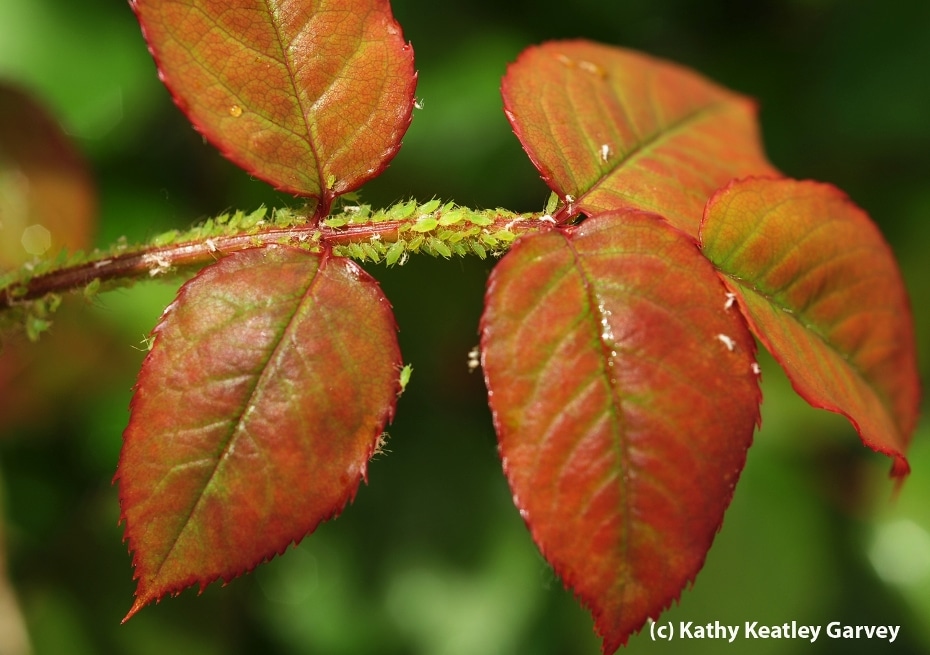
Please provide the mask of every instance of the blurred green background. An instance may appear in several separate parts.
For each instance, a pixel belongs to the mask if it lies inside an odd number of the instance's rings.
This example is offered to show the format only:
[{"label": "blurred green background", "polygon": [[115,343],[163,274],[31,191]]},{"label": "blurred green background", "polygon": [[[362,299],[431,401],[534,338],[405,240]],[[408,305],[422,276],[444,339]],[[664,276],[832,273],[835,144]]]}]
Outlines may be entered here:
[{"label": "blurred green background", "polygon": [[[395,306],[404,356],[416,369],[390,431],[389,452],[370,465],[370,480],[347,511],[283,556],[228,585],[165,600],[120,626],[134,591],[129,557],[121,540],[116,489],[111,484],[143,340],[173,295],[172,285],[150,283],[102,296],[96,304],[67,303],[53,332],[22,356],[31,363],[6,387],[0,426],[0,491],[8,571],[36,654],[128,653],[188,655],[255,653],[390,654],[592,654],[600,651],[588,617],[545,565],[514,508],[500,468],[481,375],[467,373],[467,353],[475,343],[489,261],[417,258],[402,268],[369,267]],[[930,4],[923,0],[582,0],[571,3],[522,0],[395,0],[394,10],[416,52],[422,101],[400,153],[384,175],[364,188],[363,199],[379,206],[413,195],[424,201],[435,195],[473,206],[539,210],[549,195],[512,135],[501,110],[498,79],[523,47],[551,38],[585,37],[674,59],[759,100],[765,142],[772,161],[791,177],[832,181],[872,214],[899,258],[912,299],[924,380],[930,368]],[[886,459],[863,448],[848,423],[800,402],[776,367],[765,360],[763,422],[725,522],[696,584],[662,620],[824,624],[831,622],[901,625],[895,644],[830,640],[652,644],[644,634],[630,640],[629,653],[924,653],[930,649],[930,427],[925,416],[911,451],[912,475],[894,502]],[[100,191],[99,246],[125,235],[133,242],[229,209],[299,204],[228,164],[192,130],[160,84],[131,10],[124,1],[0,0],[0,78],[18,81],[46,103],[89,160]]]}]

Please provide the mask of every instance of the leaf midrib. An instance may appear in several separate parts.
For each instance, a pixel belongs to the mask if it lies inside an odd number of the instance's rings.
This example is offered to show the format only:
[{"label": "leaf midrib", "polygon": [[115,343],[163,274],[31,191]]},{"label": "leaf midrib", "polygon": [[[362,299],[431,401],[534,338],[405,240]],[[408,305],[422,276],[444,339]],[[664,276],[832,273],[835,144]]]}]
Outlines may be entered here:
[{"label": "leaf midrib", "polygon": [[270,374],[269,370],[277,368],[270,365],[278,356],[285,338],[291,331],[298,316],[302,314],[301,310],[308,298],[312,297],[312,289],[318,284],[325,261],[320,264],[309,282],[301,293],[300,298],[275,343],[261,367],[261,372],[257,375],[245,401],[231,424],[222,449],[201,491],[197,496],[168,550],[152,576],[153,581],[158,577],[190,526],[192,520],[223,464],[231,448],[248,421],[246,417],[250,408],[255,406],[254,399],[261,394],[264,387],[262,383]]},{"label": "leaf midrib", "polygon": [[680,134],[690,126],[702,122],[709,116],[717,113],[721,108],[725,108],[725,101],[718,100],[702,106],[691,112],[686,114],[663,129],[657,131],[638,144],[621,158],[602,175],[592,183],[590,187],[581,193],[581,197],[575,201],[580,202],[582,198],[596,190],[616,175],[622,175],[625,169],[629,168],[634,160],[647,155],[660,147],[662,143]]},{"label": "leaf midrib", "polygon": [[[892,408],[893,404],[883,390],[875,386],[851,357],[837,348],[816,324],[800,320],[805,316],[803,312],[799,312],[783,303],[777,301],[774,295],[761,290],[745,281],[730,274],[726,274],[728,278],[745,291],[761,299],[769,306],[793,320],[807,333],[812,334],[827,350],[835,355],[848,366],[850,371],[860,383],[874,395],[889,418],[889,423],[896,429],[895,441],[899,441],[902,436],[896,415]],[[851,414],[846,409],[841,409],[840,413],[852,419]]]}]

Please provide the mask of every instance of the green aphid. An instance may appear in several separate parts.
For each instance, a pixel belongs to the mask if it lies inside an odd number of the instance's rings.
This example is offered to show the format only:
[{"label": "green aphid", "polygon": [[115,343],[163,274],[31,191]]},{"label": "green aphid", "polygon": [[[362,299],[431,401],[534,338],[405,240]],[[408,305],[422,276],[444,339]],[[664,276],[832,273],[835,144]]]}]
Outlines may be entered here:
[{"label": "green aphid", "polygon": [[411,228],[414,231],[422,233],[428,232],[434,230],[438,225],[438,220],[429,215],[425,215],[420,217],[417,221]]},{"label": "green aphid", "polygon": [[404,393],[412,375],[413,370],[412,365],[408,364],[402,367],[399,374],[399,384],[400,388],[397,395],[399,396]]},{"label": "green aphid", "polygon": [[408,243],[408,249],[413,252],[419,251],[420,246],[424,243],[425,237],[421,235],[416,237]]},{"label": "green aphid", "polygon": [[57,311],[62,302],[63,298],[60,294],[53,294],[55,293],[46,295],[47,304],[49,313],[53,313]]},{"label": "green aphid", "polygon": [[474,212],[467,216],[469,222],[475,225],[480,226],[486,226],[490,225],[494,222],[490,217],[480,213]]},{"label": "green aphid", "polygon": [[151,240],[151,244],[157,247],[169,245],[178,237],[179,231],[175,229],[160,234],[156,236]]},{"label": "green aphid", "polygon": [[26,319],[25,329],[27,337],[33,343],[38,341],[42,333],[50,329],[52,322],[45,319],[33,316],[28,316]]},{"label": "green aphid", "polygon": [[349,222],[356,224],[363,224],[369,222],[370,216],[370,206],[362,206],[351,212],[348,212],[349,216]]},{"label": "green aphid", "polygon": [[417,207],[417,204],[415,200],[411,200],[406,203],[399,203],[390,208],[387,214],[389,219],[390,220],[402,220],[411,216],[415,211]]},{"label": "green aphid", "polygon": [[298,216],[286,208],[283,208],[273,212],[273,224],[278,227],[286,227],[298,224]]},{"label": "green aphid", "polygon": [[549,197],[545,207],[545,214],[550,215],[557,210],[559,199],[558,193],[552,192]]},{"label": "green aphid", "polygon": [[353,258],[364,261],[366,256],[365,252],[358,243],[354,243],[348,244],[348,248]]},{"label": "green aphid", "polygon": [[464,257],[468,254],[468,249],[464,243],[458,241],[450,243],[450,248],[456,255]]},{"label": "green aphid", "polygon": [[481,241],[488,246],[492,248],[497,247],[498,243],[497,239],[493,238],[495,237],[488,233],[482,233],[480,236]]},{"label": "green aphid", "polygon": [[389,247],[385,255],[385,261],[388,266],[392,266],[398,262],[406,250],[407,244],[405,240],[398,240]]},{"label": "green aphid", "polygon": [[100,289],[101,285],[101,278],[95,278],[86,285],[83,290],[83,294],[86,299],[91,299],[95,297],[98,293]]},{"label": "green aphid", "polygon": [[486,259],[487,255],[485,248],[477,241],[473,241],[470,245],[471,245],[472,251],[482,260]]},{"label": "green aphid", "polygon": [[381,256],[371,244],[362,242],[364,243],[359,244],[361,248],[367,257],[376,263],[380,262]]},{"label": "green aphid", "polygon": [[260,208],[245,216],[239,222],[241,228],[248,229],[254,227],[261,223],[263,220],[267,211],[265,207],[260,207]]},{"label": "green aphid", "polygon": [[86,260],[86,257],[82,251],[78,251],[72,254],[66,249],[61,249],[58,253],[54,260],[54,266],[60,266],[78,264]]},{"label": "green aphid", "polygon": [[431,236],[428,240],[430,247],[434,250],[440,255],[446,258],[451,257],[452,253],[448,246],[445,243],[438,239]]},{"label": "green aphid", "polygon": [[509,243],[515,240],[516,235],[511,232],[507,230],[502,230],[494,233],[493,237],[499,241]]},{"label": "green aphid", "polygon": [[200,227],[200,232],[205,235],[209,235],[213,233],[215,229],[215,223],[214,219],[208,218]]},{"label": "green aphid", "polygon": [[442,202],[438,199],[433,199],[424,204],[419,207],[418,214],[430,214],[436,211],[439,207]]},{"label": "green aphid", "polygon": [[349,220],[343,215],[339,215],[341,216],[332,217],[322,220],[323,224],[331,228],[337,228],[345,226]]},{"label": "green aphid", "polygon": [[456,209],[446,212],[442,212],[441,216],[438,220],[438,224],[444,226],[450,226],[458,223],[465,219],[467,211],[460,208],[461,209]]}]

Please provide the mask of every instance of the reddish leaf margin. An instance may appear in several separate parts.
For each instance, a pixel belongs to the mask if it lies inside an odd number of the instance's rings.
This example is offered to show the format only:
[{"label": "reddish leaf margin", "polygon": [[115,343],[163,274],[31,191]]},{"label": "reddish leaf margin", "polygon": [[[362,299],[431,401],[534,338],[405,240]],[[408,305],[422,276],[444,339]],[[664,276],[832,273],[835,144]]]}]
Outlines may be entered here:
[{"label": "reddish leaf margin", "polygon": [[284,191],[319,198],[318,216],[326,214],[333,198],[356,188],[381,173],[397,151],[411,119],[416,81],[412,47],[404,42],[401,29],[393,17],[388,0],[273,0],[262,4],[247,0],[131,0],[163,81],[193,125],[228,158],[253,175]]},{"label": "reddish leaf margin", "polygon": [[542,553],[565,583],[592,612],[605,652],[612,652],[672,602],[699,571],[729,503],[758,419],[760,396],[755,361],[755,343],[738,311],[728,306],[722,282],[695,242],[656,216],[629,210],[600,214],[577,226],[521,238],[494,269],[489,280],[481,326],[482,361],[503,462],[516,504]]},{"label": "reddish leaf margin", "polygon": [[237,252],[209,267],[185,284],[153,332],[155,341],[139,376],[118,469],[121,509],[138,582],[136,600],[126,619],[148,603],[197,583],[201,589],[219,577],[227,582],[303,538],[323,520],[334,517],[355,494],[386,423],[392,419],[399,389],[400,355],[392,312],[377,283],[352,261],[279,245]]},{"label": "reddish leaf margin", "polygon": [[707,204],[700,234],[703,252],[720,269],[755,334],[783,367],[797,392],[813,406],[842,414],[850,420],[867,446],[893,458],[892,476],[904,477],[910,468],[904,455],[917,422],[920,393],[913,322],[904,283],[890,248],[868,215],[832,185],[809,181],[754,178],[732,182],[713,196]]},{"label": "reddish leaf margin", "polygon": [[556,218],[567,219],[578,212],[593,214],[620,208],[635,208],[662,215],[674,226],[696,237],[705,200],[718,188],[737,177],[778,173],[765,158],[758,132],[755,103],[704,78],[688,68],[641,53],[581,40],[550,42],[526,49],[508,69],[501,85],[505,111],[515,133],[544,180],[567,203]]}]

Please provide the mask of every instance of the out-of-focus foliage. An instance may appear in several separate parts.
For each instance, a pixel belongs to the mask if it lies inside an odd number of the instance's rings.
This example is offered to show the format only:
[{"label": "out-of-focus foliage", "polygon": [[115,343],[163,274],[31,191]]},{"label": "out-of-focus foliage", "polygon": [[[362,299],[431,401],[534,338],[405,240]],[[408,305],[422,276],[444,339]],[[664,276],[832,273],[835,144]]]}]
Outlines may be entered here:
[{"label": "out-of-focus foliage", "polygon": [[[325,524],[300,547],[222,590],[218,587],[151,608],[123,627],[117,624],[131,605],[130,563],[117,522],[116,488],[111,485],[132,386],[150,330],[175,289],[153,283],[101,296],[90,305],[74,301],[36,350],[15,347],[16,358],[40,358],[7,374],[13,343],[1,355],[5,402],[13,392],[23,403],[4,403],[0,463],[8,569],[37,653],[489,653],[598,653],[590,619],[547,569],[514,507],[500,467],[481,375],[468,373],[467,353],[474,344],[489,263],[474,260],[452,263],[415,258],[401,269],[370,268],[395,307],[404,357],[415,369],[382,457],[370,463],[368,484],[337,521]],[[912,72],[930,58],[930,5],[920,0],[842,2],[838,0],[725,1],[641,0],[567,3],[395,0],[394,13],[416,50],[421,104],[396,160],[362,192],[366,201],[380,206],[411,194],[426,199],[435,195],[473,206],[539,210],[549,193],[517,143],[501,110],[500,76],[521,49],[547,39],[582,36],[671,58],[759,101],[765,145],[772,163],[791,177],[820,179],[843,188],[878,223],[898,258],[913,303],[922,376],[930,374],[930,272],[926,265],[930,204],[930,87]],[[886,458],[863,450],[845,420],[806,407],[771,363],[763,359],[763,421],[723,526],[694,587],[666,617],[673,620],[901,624],[895,654],[930,649],[930,448],[930,426],[924,417],[909,457],[913,472],[893,505]],[[35,93],[77,141],[100,187],[99,246],[124,235],[134,241],[224,210],[297,202],[234,168],[194,132],[161,86],[129,5],[108,0],[0,2],[0,74]],[[653,644],[641,636],[632,639],[627,652],[717,653],[719,643]],[[753,643],[754,653],[828,653],[836,643],[766,642]],[[867,642],[849,642],[845,652],[876,652]]]},{"label": "out-of-focus foliage", "polygon": [[47,114],[30,96],[16,88],[0,83],[0,269],[13,269],[37,256],[52,258],[64,248],[72,252],[86,247],[96,212],[95,202],[96,192],[82,159],[55,119]]}]

